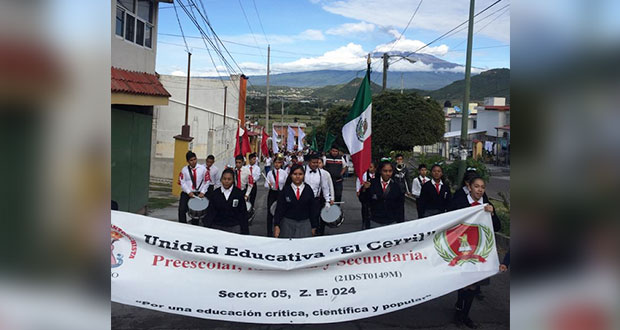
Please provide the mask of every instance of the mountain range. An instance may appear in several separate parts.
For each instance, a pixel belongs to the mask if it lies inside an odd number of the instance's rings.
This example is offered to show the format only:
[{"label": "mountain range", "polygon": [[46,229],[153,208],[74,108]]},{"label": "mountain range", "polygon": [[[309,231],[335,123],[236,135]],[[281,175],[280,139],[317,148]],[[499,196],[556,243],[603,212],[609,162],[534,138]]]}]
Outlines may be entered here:
[{"label": "mountain range", "polygon": [[[411,55],[399,52],[390,52],[391,62],[404,61],[398,57],[406,57],[411,60],[423,63],[427,71],[400,72],[391,70],[388,70],[386,88],[401,88],[401,78],[403,88],[411,88],[427,90],[433,90],[441,88],[464,77],[463,68],[461,65],[444,60],[429,54],[417,54]],[[310,87],[315,88],[330,85],[346,84],[353,79],[359,77],[363,77],[365,70],[318,70],[312,71],[270,74],[270,85],[278,86],[299,87]],[[258,75],[256,76],[250,76],[250,84],[257,86],[266,85],[266,75]],[[371,72],[371,80],[382,85],[382,71]],[[379,58],[382,54],[377,54],[372,55],[377,61],[383,61]]]},{"label": "mountain range", "polygon": [[[492,69],[471,77],[470,101],[481,101],[486,97],[505,97],[509,103],[510,95],[510,69]],[[362,78],[356,78],[345,84],[330,85],[315,89],[310,96],[327,100],[354,100]],[[462,79],[436,90],[406,89],[403,91],[408,93],[415,92],[421,95],[430,97],[442,103],[447,100],[451,101],[454,105],[462,101],[464,90],[464,79]],[[371,81],[371,90],[373,95],[380,93],[383,88]]]}]

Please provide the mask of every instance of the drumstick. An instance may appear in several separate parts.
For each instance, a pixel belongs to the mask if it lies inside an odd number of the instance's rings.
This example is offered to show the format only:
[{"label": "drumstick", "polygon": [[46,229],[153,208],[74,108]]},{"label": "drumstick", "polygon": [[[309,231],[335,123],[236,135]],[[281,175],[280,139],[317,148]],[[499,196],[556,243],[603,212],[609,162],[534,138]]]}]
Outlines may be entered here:
[{"label": "drumstick", "polygon": [[268,180],[264,173],[262,171],[261,174],[265,179],[265,180],[269,185],[272,189],[273,188],[271,184]]},{"label": "drumstick", "polygon": [[334,202],[334,204],[343,204],[346,202],[342,201],[340,202]]}]

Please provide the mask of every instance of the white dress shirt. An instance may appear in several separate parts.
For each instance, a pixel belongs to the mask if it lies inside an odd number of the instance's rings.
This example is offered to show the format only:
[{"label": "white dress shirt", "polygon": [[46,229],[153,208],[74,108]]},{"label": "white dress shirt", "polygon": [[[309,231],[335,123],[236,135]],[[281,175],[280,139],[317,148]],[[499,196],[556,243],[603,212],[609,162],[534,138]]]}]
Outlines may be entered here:
[{"label": "white dress shirt", "polygon": [[222,185],[220,188],[221,190],[224,195],[225,199],[228,200],[232,192],[234,185],[232,185],[227,189],[225,189]]},{"label": "white dress shirt", "polygon": [[271,166],[272,162],[272,158],[271,157],[267,157],[266,159],[265,157],[265,166]]},{"label": "white dress shirt", "polygon": [[245,166],[248,170],[250,172],[255,184],[257,183],[261,176],[261,171],[260,167],[256,164],[252,165],[247,165]]},{"label": "white dress shirt", "polygon": [[429,179],[431,178],[420,176],[419,176],[413,180],[412,185],[412,193],[416,198],[420,196],[422,185],[431,180]]},{"label": "white dress shirt", "polygon": [[[204,183],[205,169],[203,165],[198,164],[193,168],[191,170],[191,174],[187,167],[189,166],[184,166],[181,171],[179,175],[179,184],[181,185],[182,191],[188,194],[192,192],[198,191],[204,194],[208,190],[208,185]],[[192,176],[194,177],[196,185],[193,184],[192,180]]]},{"label": "white dress shirt", "polygon": [[324,199],[328,202],[332,200],[330,192],[332,188],[330,187],[329,180],[326,178],[331,176],[327,171],[317,168],[316,172],[312,173],[312,169],[308,166],[305,173],[304,182],[309,185],[312,189],[315,197],[319,197],[322,192]]},{"label": "white dress shirt", "polygon": [[[221,186],[221,173],[218,168],[214,165],[213,165],[209,168],[206,167],[206,165],[202,165],[205,167],[205,180],[207,184],[207,188],[211,185],[213,185],[215,189]],[[210,174],[211,181],[206,181],[207,174],[207,170]]]},{"label": "white dress shirt", "polygon": [[[365,182],[369,181],[375,177],[375,174],[371,174],[370,178],[368,178],[368,172],[364,172],[363,177],[362,175],[362,180]],[[362,187],[362,183],[356,178],[356,190],[358,193],[361,189]]]},{"label": "white dress shirt", "polygon": [[[467,198],[470,205],[473,203],[474,203],[474,199],[472,198],[470,194],[467,194]],[[481,197],[477,202],[481,205],[483,205],[484,204],[483,197]]]},{"label": "white dress shirt", "polygon": [[265,187],[276,191],[276,187],[274,173],[279,173],[278,190],[281,191],[285,185],[287,177],[288,177],[288,173],[286,170],[282,169],[276,170],[277,169],[273,169],[267,173],[267,179],[265,183]]},{"label": "white dress shirt", "polygon": [[[241,172],[241,176],[240,180],[241,184],[239,189],[243,190],[246,189],[246,194],[244,195],[249,196],[254,185],[249,183],[250,173],[248,168],[243,166],[240,170]],[[239,169],[235,168],[233,170],[235,174],[235,180],[234,185],[237,186],[237,182],[238,178],[236,178],[238,174],[239,173]]]}]

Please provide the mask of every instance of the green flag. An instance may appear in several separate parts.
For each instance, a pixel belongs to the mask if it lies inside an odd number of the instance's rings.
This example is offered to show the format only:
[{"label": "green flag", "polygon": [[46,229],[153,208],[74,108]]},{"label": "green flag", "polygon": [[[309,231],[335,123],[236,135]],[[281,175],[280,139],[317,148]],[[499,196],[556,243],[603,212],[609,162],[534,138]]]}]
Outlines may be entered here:
[{"label": "green flag", "polygon": [[329,132],[327,132],[323,151],[328,153],[331,148],[333,143],[336,139],[336,136],[332,134]]},{"label": "green flag", "polygon": [[318,145],[316,139],[316,131],[314,131],[313,134],[312,142],[310,148],[313,151],[318,151]]}]

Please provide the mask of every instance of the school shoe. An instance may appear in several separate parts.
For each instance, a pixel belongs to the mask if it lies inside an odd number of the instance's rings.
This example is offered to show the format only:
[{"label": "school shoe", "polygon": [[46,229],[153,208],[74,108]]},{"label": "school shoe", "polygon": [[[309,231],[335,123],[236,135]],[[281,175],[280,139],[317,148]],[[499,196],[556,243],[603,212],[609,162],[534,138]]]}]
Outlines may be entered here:
[{"label": "school shoe", "polygon": [[477,326],[468,316],[464,316],[462,320],[463,324],[465,324],[468,328],[475,329],[477,328]]}]

